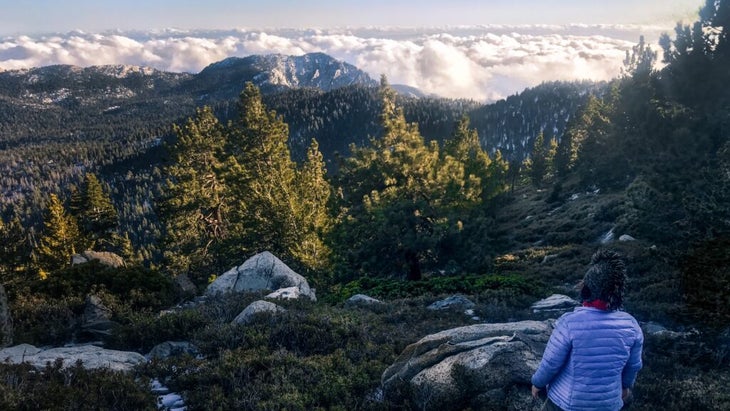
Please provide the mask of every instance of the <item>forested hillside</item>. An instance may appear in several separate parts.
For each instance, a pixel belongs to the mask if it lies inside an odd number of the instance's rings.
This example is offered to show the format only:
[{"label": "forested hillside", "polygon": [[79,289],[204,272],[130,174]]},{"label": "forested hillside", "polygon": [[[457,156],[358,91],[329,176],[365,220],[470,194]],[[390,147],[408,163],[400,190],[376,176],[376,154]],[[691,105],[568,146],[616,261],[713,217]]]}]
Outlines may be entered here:
[{"label": "forested hillside", "polygon": [[[158,261],[162,252],[157,246],[162,234],[154,199],[160,196],[164,177],[160,172],[167,159],[166,144],[174,144],[176,138],[170,127],[193,115],[196,107],[210,106],[223,124],[239,115],[238,96],[247,80],[262,88],[264,102],[282,116],[289,128],[288,143],[295,161],[303,162],[311,139],[316,138],[329,172],[337,171],[340,156],[349,155],[349,144],[363,145],[380,132],[378,117],[381,105],[374,82],[363,72],[321,54],[312,54],[298,58],[282,56],[254,56],[244,59],[230,59],[210,66],[197,75],[167,73],[131,66],[84,67],[58,66],[0,73],[0,168],[3,172],[0,182],[2,213],[6,222],[18,217],[34,239],[40,226],[42,212],[52,192],[67,202],[73,186],[80,186],[86,172],[95,173],[105,186],[119,213],[119,235],[128,235],[146,261]],[[450,135],[461,116],[467,115],[478,125],[487,120],[502,124],[494,133],[506,133],[520,143],[514,155],[521,161],[529,150],[523,148],[524,142],[533,140],[535,131],[545,128],[560,131],[580,103],[595,86],[587,84],[553,83],[526,91],[525,97],[513,96],[493,110],[472,101],[459,101],[430,97],[417,98],[406,96],[398,98],[407,120],[418,123],[420,132],[428,140],[442,141]],[[492,129],[485,129],[480,138],[484,147],[493,152],[497,148]]]}]

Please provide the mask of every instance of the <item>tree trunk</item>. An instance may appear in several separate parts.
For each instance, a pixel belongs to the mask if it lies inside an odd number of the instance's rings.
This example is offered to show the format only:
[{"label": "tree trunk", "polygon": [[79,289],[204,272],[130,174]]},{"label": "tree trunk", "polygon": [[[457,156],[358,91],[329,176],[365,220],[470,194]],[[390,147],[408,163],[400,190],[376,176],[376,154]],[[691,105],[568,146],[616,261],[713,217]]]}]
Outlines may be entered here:
[{"label": "tree trunk", "polygon": [[406,251],[405,255],[406,261],[408,265],[409,271],[408,270],[407,280],[411,281],[422,280],[422,275],[420,265],[418,257],[416,252],[410,251]]}]

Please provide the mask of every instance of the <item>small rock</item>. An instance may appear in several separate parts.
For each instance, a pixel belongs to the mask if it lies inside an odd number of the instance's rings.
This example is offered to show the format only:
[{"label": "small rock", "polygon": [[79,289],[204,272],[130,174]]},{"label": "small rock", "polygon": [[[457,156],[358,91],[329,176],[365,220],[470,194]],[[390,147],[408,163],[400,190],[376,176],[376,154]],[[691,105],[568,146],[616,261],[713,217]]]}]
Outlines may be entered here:
[{"label": "small rock", "polygon": [[266,301],[260,300],[252,303],[243,310],[233,321],[233,323],[238,324],[246,324],[250,323],[255,315],[263,313],[273,313],[271,314],[281,313],[286,311],[285,309],[273,303]]},{"label": "small rock", "polygon": [[171,408],[175,406],[178,402],[182,401],[182,397],[178,394],[174,393],[170,393],[159,397],[158,400],[158,408]]},{"label": "small rock", "polygon": [[695,329],[688,332],[684,332],[674,331],[668,329],[662,325],[655,322],[648,322],[641,324],[643,332],[647,335],[659,338],[673,340],[685,338],[698,333]]},{"label": "small rock", "polygon": [[180,356],[186,354],[195,357],[201,354],[200,353],[197,347],[191,343],[186,341],[182,341],[178,342],[174,341],[167,341],[154,346],[146,356],[147,358],[152,359],[152,358],[163,359]]},{"label": "small rock", "polygon": [[158,379],[153,379],[150,385],[150,389],[152,393],[160,396],[168,394],[170,392],[168,388],[166,386],[162,385]]},{"label": "small rock", "polygon": [[544,312],[550,312],[567,311],[571,310],[575,307],[580,305],[578,302],[567,296],[560,294],[554,294],[544,299],[536,302],[531,307],[533,313]]},{"label": "small rock", "polygon": [[438,310],[449,309],[453,308],[466,309],[473,308],[475,304],[467,298],[461,295],[454,295],[443,300],[437,301],[429,305],[426,309],[434,310]]},{"label": "small rock", "polygon": [[345,301],[345,307],[362,306],[366,306],[379,304],[383,304],[382,301],[376,299],[366,295],[362,294],[356,294],[351,297]]},{"label": "small rock", "polygon": [[637,240],[633,237],[627,234],[624,234],[619,237],[619,241],[622,242],[626,242],[635,241]]}]

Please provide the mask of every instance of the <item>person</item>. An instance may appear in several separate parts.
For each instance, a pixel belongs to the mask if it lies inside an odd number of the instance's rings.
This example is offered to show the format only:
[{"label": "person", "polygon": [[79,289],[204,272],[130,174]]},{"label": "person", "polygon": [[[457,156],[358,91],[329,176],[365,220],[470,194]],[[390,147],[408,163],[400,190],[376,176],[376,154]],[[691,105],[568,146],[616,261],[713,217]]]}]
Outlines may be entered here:
[{"label": "person", "polygon": [[621,310],[626,280],[626,267],[619,254],[609,250],[599,250],[592,256],[590,265],[578,287],[583,303],[573,311],[563,315],[557,320],[538,368],[531,379],[533,396],[537,398],[540,391],[547,388],[547,399],[543,409],[570,411],[586,410],[595,411],[601,410],[612,411],[620,410],[629,397],[642,363],[643,333],[634,317]]}]

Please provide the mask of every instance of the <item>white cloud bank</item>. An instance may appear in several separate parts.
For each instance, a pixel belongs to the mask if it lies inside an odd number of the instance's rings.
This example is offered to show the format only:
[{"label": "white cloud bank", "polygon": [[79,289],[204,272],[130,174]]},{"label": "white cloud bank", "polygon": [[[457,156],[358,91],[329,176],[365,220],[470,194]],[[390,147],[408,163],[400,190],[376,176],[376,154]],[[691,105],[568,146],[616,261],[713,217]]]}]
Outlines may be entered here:
[{"label": "white cloud bank", "polygon": [[425,92],[447,97],[492,100],[504,97],[545,81],[560,80],[607,80],[619,75],[625,53],[644,33],[649,41],[654,41],[663,28],[628,26],[571,26],[493,26],[410,29],[270,30],[186,31],[170,30],[151,32],[110,32],[99,34],[76,32],[38,37],[22,36],[0,38],[0,70],[10,70],[61,64],[83,66],[117,64],[148,66],[167,71],[180,72],[197,72],[209,64],[228,57],[276,53],[296,55],[312,52],[323,52],[359,67],[377,79],[382,74],[387,75],[391,83],[414,86]]}]

